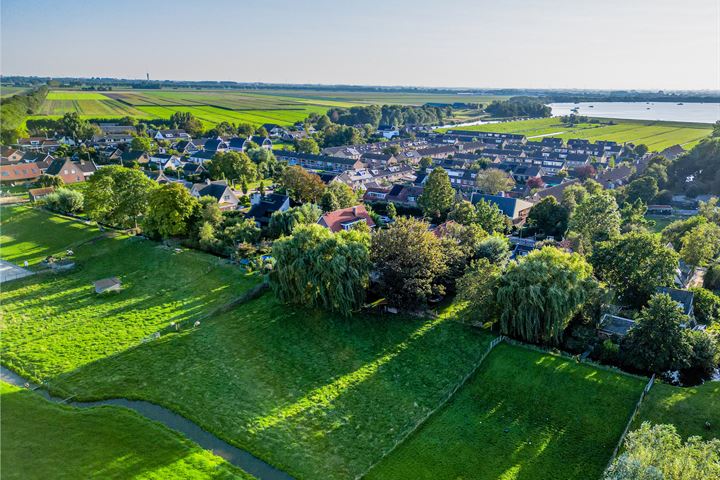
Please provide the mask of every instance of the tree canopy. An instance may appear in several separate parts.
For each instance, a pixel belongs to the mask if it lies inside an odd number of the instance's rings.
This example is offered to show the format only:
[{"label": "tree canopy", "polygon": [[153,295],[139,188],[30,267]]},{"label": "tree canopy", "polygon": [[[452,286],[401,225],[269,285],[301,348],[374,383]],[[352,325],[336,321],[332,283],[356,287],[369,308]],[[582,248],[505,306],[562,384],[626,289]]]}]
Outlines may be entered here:
[{"label": "tree canopy", "polygon": [[503,276],[499,278],[496,298],[500,317],[500,326],[502,333],[530,342],[555,345],[559,344],[563,333],[573,316],[586,301],[588,284],[591,280],[592,268],[579,254],[570,254],[553,247],[546,247],[533,251],[516,262],[511,262]]},{"label": "tree canopy", "polygon": [[607,191],[587,196],[575,208],[570,218],[569,225],[569,230],[573,231],[580,235],[582,246],[586,252],[591,252],[594,243],[612,238],[620,234],[621,216],[615,198]]},{"label": "tree canopy", "polygon": [[189,222],[194,212],[197,201],[181,183],[168,183],[158,187],[151,191],[148,198],[149,206],[148,211],[144,219],[144,228],[149,232],[156,233],[162,237],[183,236],[188,233]]},{"label": "tree canopy", "polygon": [[362,305],[369,280],[369,235],[355,230],[345,231],[334,234],[319,225],[307,225],[296,228],[291,236],[283,237],[274,242],[272,252],[276,262],[270,277],[270,284],[277,297],[283,302],[322,308],[342,315],[348,316]]},{"label": "tree canopy", "polygon": [[674,425],[666,425],[662,424],[652,425],[648,422],[643,422],[639,429],[630,432],[625,439],[623,453],[607,468],[602,480],[694,480],[720,478],[720,440],[715,438],[704,442],[700,436],[693,436],[683,442]]},{"label": "tree canopy", "polygon": [[615,290],[620,300],[635,307],[641,307],[659,286],[672,286],[679,255],[660,241],[657,235],[645,232],[633,232],[596,244],[590,259],[597,277],[606,282]]},{"label": "tree canopy", "polygon": [[447,269],[440,241],[429,229],[428,223],[407,217],[399,217],[389,228],[375,232],[372,238],[371,258],[377,275],[380,290],[391,304],[402,307],[418,307],[434,294],[442,293],[443,289],[436,281]]},{"label": "tree canopy", "polygon": [[567,229],[569,216],[568,211],[564,206],[560,205],[553,196],[548,196],[536,204],[531,208],[527,218],[529,224],[547,235],[561,239]]},{"label": "tree canopy", "polygon": [[426,217],[435,220],[441,220],[449,211],[453,204],[455,196],[455,191],[450,182],[447,172],[443,168],[439,167],[433,170],[428,177],[423,192],[418,200],[418,204],[422,209]]},{"label": "tree canopy", "polygon": [[93,220],[122,228],[137,227],[139,219],[147,210],[149,193],[158,185],[147,177],[142,171],[113,165],[101,168],[88,179],[85,195],[85,211]]}]

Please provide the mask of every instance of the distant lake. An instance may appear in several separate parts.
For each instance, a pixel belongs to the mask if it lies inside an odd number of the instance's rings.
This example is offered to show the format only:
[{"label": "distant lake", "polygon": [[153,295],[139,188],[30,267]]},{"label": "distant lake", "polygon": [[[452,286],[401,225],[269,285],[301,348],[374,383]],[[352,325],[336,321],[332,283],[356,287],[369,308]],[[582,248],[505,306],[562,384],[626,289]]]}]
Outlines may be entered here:
[{"label": "distant lake", "polygon": [[580,103],[553,103],[548,105],[552,108],[552,116],[562,116],[572,114],[571,109],[578,107],[577,114],[605,118],[672,121],[683,122],[713,123],[720,119],[720,103],[686,103],[679,105],[674,102],[582,102]]}]

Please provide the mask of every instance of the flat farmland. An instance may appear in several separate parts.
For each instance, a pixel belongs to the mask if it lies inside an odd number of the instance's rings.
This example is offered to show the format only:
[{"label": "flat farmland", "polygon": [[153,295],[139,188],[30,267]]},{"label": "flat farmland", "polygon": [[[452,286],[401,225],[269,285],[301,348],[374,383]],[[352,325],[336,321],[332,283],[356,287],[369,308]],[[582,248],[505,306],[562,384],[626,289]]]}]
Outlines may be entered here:
[{"label": "flat farmland", "polygon": [[38,113],[29,118],[56,118],[68,113],[76,112],[85,118],[119,118],[127,116],[136,117],[144,117],[144,113],[98,92],[72,91],[50,91]]},{"label": "flat farmland", "polygon": [[501,343],[495,348],[466,385],[438,412],[365,477],[374,480],[449,480],[464,479],[487,480],[534,480],[538,479],[579,480],[599,478],[608,461],[645,384],[643,380],[578,363],[573,360]]},{"label": "flat farmland", "polygon": [[[637,144],[646,144],[651,151],[659,151],[676,144],[680,144],[687,150],[709,135],[712,130],[712,126],[707,124],[634,120],[613,120],[614,125],[585,123],[578,124],[571,127],[564,125],[557,116],[549,118],[493,123],[463,127],[457,129],[487,132],[511,133],[524,134],[531,140],[540,138],[545,136],[562,138],[566,140],[573,138],[587,139],[593,142],[600,140],[610,140],[620,142],[631,142]],[[604,123],[609,120],[603,119]]]},{"label": "flat farmland", "polygon": [[325,113],[329,108],[341,106],[346,107],[356,103],[327,100],[287,97],[226,90],[136,90],[97,92],[54,90],[49,93],[39,112],[28,118],[58,118],[67,112],[76,112],[84,118],[119,118],[127,116],[143,119],[165,119],[177,112],[190,112],[202,121],[205,126],[210,127],[223,121],[233,123],[248,123],[258,126],[264,123],[273,123],[288,125],[304,119],[311,113]]}]

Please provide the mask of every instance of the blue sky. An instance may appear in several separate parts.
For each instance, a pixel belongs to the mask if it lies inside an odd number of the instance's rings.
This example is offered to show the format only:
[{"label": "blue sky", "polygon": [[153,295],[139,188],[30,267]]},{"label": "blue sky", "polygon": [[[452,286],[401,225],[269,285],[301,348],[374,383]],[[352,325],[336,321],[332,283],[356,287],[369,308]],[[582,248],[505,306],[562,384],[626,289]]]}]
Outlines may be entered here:
[{"label": "blue sky", "polygon": [[144,77],[148,71],[153,79],[217,80],[299,83],[473,87],[656,89],[720,89],[720,0],[475,0],[381,0],[345,1],[316,0],[271,2],[216,0],[195,1],[123,0],[1,0],[1,74],[7,75]]}]

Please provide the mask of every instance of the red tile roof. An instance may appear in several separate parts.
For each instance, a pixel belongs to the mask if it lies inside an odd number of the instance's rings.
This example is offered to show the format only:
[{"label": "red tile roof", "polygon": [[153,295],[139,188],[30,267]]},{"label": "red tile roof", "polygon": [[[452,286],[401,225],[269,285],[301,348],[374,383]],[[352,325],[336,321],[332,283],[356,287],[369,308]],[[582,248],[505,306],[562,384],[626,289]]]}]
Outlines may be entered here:
[{"label": "red tile roof", "polygon": [[376,225],[363,204],[356,206],[329,212],[323,215],[317,223],[329,229],[334,233],[344,230],[351,224],[364,220],[370,228]]}]

